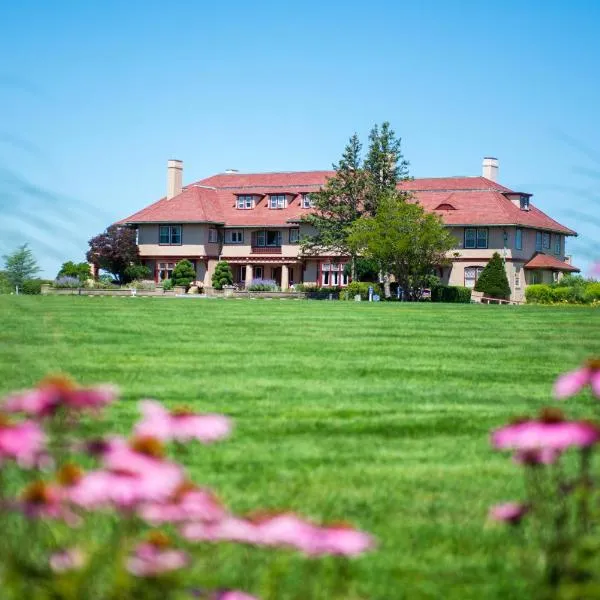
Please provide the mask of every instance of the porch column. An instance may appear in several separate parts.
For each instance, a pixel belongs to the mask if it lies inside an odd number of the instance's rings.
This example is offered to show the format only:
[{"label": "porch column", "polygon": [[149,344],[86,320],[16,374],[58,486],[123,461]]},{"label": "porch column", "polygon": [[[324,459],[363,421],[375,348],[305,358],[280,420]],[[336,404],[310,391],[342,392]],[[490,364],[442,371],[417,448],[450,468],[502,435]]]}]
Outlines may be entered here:
[{"label": "porch column", "polygon": [[253,278],[253,268],[251,264],[247,264],[246,266],[245,279],[245,287],[247,288],[250,284]]},{"label": "porch column", "polygon": [[283,263],[282,267],[281,278],[281,290],[283,291],[287,291],[289,287],[289,270],[287,265]]}]

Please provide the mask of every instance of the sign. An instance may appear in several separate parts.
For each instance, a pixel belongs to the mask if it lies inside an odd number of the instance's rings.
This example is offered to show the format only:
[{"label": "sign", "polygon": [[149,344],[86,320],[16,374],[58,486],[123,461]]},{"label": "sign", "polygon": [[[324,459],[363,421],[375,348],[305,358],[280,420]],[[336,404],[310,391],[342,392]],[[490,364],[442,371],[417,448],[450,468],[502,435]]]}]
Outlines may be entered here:
[{"label": "sign", "polygon": [[379,302],[380,300],[380,296],[376,294],[375,293],[372,297],[372,300],[375,302]]}]

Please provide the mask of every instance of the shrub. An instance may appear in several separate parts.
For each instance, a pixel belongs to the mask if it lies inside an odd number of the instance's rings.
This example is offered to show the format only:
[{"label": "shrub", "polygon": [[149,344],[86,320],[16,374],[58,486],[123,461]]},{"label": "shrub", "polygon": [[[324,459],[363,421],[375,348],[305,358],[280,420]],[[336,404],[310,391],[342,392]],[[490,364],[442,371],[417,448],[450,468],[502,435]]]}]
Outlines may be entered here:
[{"label": "shrub", "polygon": [[152,280],[135,280],[130,283],[128,287],[140,290],[155,290],[156,286],[155,282]]},{"label": "shrub", "polygon": [[233,277],[231,269],[228,263],[224,261],[220,261],[216,266],[215,271],[212,276],[212,283],[214,288],[218,290],[222,290],[224,285],[232,285],[233,281]]},{"label": "shrub", "polygon": [[589,303],[596,302],[600,302],[600,282],[592,282],[587,284],[584,294],[584,300]]},{"label": "shrub", "polygon": [[89,264],[87,262],[75,263],[72,261],[67,262],[63,263],[57,275],[57,279],[58,278],[65,276],[78,278],[82,283],[91,277],[90,268]]},{"label": "shrub", "polygon": [[[372,281],[378,277],[380,269],[376,261],[375,260],[363,257],[356,257],[355,262],[356,277],[355,281]],[[349,261],[344,268],[344,273],[350,278],[352,274],[352,265]]]},{"label": "shrub", "polygon": [[14,290],[5,272],[0,271],[0,294],[11,294]]},{"label": "shrub", "polygon": [[313,286],[306,290],[308,299],[319,300],[327,300],[331,297],[336,300],[340,298],[341,293],[343,292],[345,288],[335,287],[323,287]]},{"label": "shrub", "polygon": [[502,259],[498,253],[496,251],[482,272],[477,281],[475,287],[475,291],[482,292],[488,297],[504,299],[508,299],[511,292],[507,277],[505,268]]},{"label": "shrub", "polygon": [[41,286],[44,281],[40,279],[30,279],[24,281],[20,290],[21,293],[28,295],[39,295],[41,292]]},{"label": "shrub", "polygon": [[78,277],[65,276],[61,276],[52,283],[55,288],[68,288],[73,289],[81,287],[81,282]]},{"label": "shrub", "polygon": [[554,300],[554,296],[552,286],[545,284],[532,284],[527,287],[525,291],[525,295],[527,303],[551,304]]},{"label": "shrub", "polygon": [[454,286],[438,285],[431,288],[431,298],[432,302],[457,303],[470,303],[471,299],[471,289],[463,286]]},{"label": "shrub", "polygon": [[125,279],[127,282],[135,280],[146,280],[151,278],[152,274],[151,270],[147,267],[141,264],[133,264],[126,267],[124,272],[125,276]]},{"label": "shrub", "polygon": [[353,281],[344,289],[340,295],[340,299],[353,300],[356,295],[360,294],[362,300],[368,300],[369,291],[369,287],[373,287],[373,294],[376,294],[382,297],[382,289],[380,283],[367,282]]},{"label": "shrub", "polygon": [[166,291],[172,290],[174,288],[174,284],[172,280],[173,279],[167,279],[162,282],[162,284],[163,290]]},{"label": "shrub", "polygon": [[567,303],[578,303],[576,292],[576,288],[572,287],[568,287],[555,287],[551,289],[552,302]]},{"label": "shrub", "polygon": [[264,279],[253,279],[247,288],[250,291],[279,291],[280,288],[274,280]]},{"label": "shrub", "polygon": [[172,276],[173,282],[175,286],[182,286],[187,288],[192,282],[196,280],[196,272],[192,263],[188,259],[183,259],[177,263],[173,271]]}]

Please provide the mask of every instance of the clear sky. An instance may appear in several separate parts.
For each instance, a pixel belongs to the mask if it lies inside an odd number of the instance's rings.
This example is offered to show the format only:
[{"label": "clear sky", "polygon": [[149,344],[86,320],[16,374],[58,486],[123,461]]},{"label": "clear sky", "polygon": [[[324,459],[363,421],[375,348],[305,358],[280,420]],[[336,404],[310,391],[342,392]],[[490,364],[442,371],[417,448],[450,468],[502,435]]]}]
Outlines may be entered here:
[{"label": "clear sky", "polygon": [[30,241],[48,276],[53,277],[62,260],[83,260],[88,239],[111,223],[158,199],[166,190],[166,159],[183,159],[185,183],[231,168],[247,171],[328,169],[338,158],[348,137],[356,130],[365,141],[372,123],[389,120],[400,137],[413,176],[480,175],[483,156],[500,158],[500,183],[534,194],[533,203],[581,234],[567,243],[577,265],[584,268],[600,251],[600,2],[579,0],[477,1],[404,0],[268,2],[180,0],[22,0],[4,3],[0,12],[0,254]]}]

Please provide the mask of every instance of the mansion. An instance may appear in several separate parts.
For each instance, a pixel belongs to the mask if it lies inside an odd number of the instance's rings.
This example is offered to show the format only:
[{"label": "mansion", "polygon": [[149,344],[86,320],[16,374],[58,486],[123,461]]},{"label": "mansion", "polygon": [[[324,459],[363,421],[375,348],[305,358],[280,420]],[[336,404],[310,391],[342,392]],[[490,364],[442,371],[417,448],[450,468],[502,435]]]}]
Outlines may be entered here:
[{"label": "mansion", "polygon": [[[274,279],[284,291],[296,283],[308,283],[326,287],[346,286],[349,280],[343,269],[348,258],[335,255],[304,256],[299,245],[300,238],[312,232],[301,218],[312,210],[310,194],[319,190],[335,172],[327,171],[263,173],[245,174],[230,170],[184,186],[182,161],[169,160],[167,171],[167,195],[116,224],[135,227],[141,261],[153,271],[156,282],[169,278],[176,263],[185,258],[194,264],[198,280],[209,288],[216,263],[223,259],[231,265],[235,282],[243,286],[255,279]],[[578,272],[565,253],[565,239],[577,233],[553,219],[531,204],[531,194],[512,190],[498,183],[498,161],[494,158],[485,158],[482,176],[413,179],[399,184],[399,188],[410,192],[425,210],[439,214],[456,239],[456,247],[447,254],[451,265],[439,268],[438,273],[445,284],[472,287],[494,252],[499,252],[504,259],[513,300],[522,301],[527,284],[555,281],[567,272]]]}]

